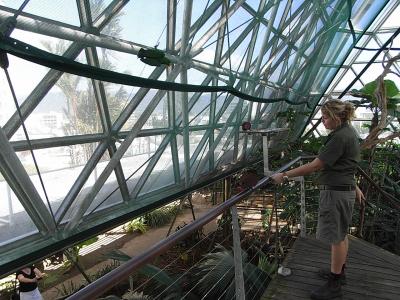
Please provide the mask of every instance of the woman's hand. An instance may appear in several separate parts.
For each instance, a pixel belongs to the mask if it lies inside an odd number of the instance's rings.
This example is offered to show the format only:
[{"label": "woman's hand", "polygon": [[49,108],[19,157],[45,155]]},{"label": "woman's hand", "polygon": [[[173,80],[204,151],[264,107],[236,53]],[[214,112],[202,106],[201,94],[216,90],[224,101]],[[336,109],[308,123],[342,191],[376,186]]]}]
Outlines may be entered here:
[{"label": "woman's hand", "polygon": [[363,193],[359,187],[358,186],[357,184],[356,187],[356,199],[359,203],[361,205],[364,203],[365,199],[365,197]]},{"label": "woman's hand", "polygon": [[282,173],[277,173],[271,176],[271,177],[275,184],[280,184],[284,182],[284,174]]},{"label": "woman's hand", "polygon": [[41,272],[39,269],[35,268],[34,271],[37,280],[41,280],[45,275],[46,277],[46,274]]}]

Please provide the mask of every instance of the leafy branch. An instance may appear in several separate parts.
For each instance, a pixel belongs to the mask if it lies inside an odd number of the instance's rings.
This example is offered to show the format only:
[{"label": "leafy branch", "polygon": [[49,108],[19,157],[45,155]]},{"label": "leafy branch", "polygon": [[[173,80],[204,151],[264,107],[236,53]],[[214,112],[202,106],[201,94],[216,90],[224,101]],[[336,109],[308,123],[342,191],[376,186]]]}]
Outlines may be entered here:
[{"label": "leafy branch", "polygon": [[[397,105],[400,101],[400,96],[399,91],[393,81],[384,79],[389,73],[394,74],[400,77],[400,75],[392,71],[391,68],[395,61],[400,60],[400,53],[383,64],[384,69],[381,75],[379,75],[375,81],[367,84],[359,91],[353,91],[349,94],[353,96],[363,98],[362,103],[371,103],[371,108],[375,110],[373,119],[371,129],[368,135],[361,145],[362,149],[370,149],[377,145],[391,140],[400,136],[400,132],[396,131],[383,138],[379,138],[379,136],[386,128],[388,124],[388,114],[397,117]],[[391,114],[388,110],[392,110]],[[380,113],[378,115],[378,109]]]}]

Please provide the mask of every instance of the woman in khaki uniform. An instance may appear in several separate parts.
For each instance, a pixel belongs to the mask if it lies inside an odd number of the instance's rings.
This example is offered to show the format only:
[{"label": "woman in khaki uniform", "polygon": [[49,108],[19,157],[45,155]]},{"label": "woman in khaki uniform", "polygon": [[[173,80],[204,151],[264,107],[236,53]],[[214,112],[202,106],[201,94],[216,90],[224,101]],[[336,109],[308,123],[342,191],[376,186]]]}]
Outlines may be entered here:
[{"label": "woman in khaki uniform", "polygon": [[347,234],[351,220],[355,198],[360,202],[364,200],[364,195],[355,183],[355,175],[357,164],[360,159],[360,151],[358,138],[349,121],[354,117],[355,109],[351,103],[338,100],[331,100],[322,105],[322,121],[326,129],[331,130],[324,145],[320,150],[318,156],[311,162],[286,172],[274,174],[271,178],[278,184],[288,181],[291,177],[304,176],[320,170],[318,179],[320,194],[317,234],[317,238],[331,244],[331,265],[330,270],[320,270],[319,275],[328,280],[325,284],[311,293],[311,299],[332,299],[342,295],[341,285],[345,283],[345,266],[348,250],[348,241]]}]

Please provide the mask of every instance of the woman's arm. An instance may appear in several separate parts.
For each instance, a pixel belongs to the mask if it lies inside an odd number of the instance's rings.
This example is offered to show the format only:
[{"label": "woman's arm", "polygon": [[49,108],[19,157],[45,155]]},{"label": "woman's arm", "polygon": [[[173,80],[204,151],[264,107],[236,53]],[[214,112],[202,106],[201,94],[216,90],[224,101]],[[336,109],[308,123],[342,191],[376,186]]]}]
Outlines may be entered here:
[{"label": "woman's arm", "polygon": [[19,274],[17,278],[19,282],[28,283],[33,283],[37,282],[37,278],[36,277],[32,279],[24,277],[23,274]]},{"label": "woman's arm", "polygon": [[42,279],[45,274],[46,273],[42,273],[39,269],[35,268],[34,267],[34,272],[36,276],[37,279]]},{"label": "woman's arm", "polygon": [[307,175],[320,170],[322,169],[324,165],[323,161],[318,158],[316,158],[311,162],[306,164],[290,170],[282,173],[277,173],[271,176],[275,183],[279,184],[283,182],[284,180],[284,176],[286,176],[290,178],[293,177],[302,176]]}]

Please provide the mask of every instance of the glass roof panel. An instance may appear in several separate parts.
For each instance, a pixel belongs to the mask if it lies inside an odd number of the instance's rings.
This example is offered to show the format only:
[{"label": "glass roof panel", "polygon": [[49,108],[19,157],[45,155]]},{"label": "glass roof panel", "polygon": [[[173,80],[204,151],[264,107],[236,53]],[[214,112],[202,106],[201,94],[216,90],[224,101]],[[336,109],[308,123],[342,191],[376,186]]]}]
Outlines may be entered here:
[{"label": "glass roof panel", "polygon": [[10,187],[7,183],[2,177],[0,180],[0,189],[1,193],[5,198],[3,203],[0,207],[0,247],[5,246],[8,244],[24,237],[38,233],[38,230],[31,218],[21,204],[19,200]]},{"label": "glass roof panel", "polygon": [[119,26],[119,30],[103,30],[102,33],[108,35],[112,34],[113,37],[119,37],[126,40],[153,47],[160,44],[160,49],[165,49],[165,44],[166,38],[164,32],[166,28],[167,19],[166,8],[167,1],[134,0],[136,1],[130,1],[124,6],[119,15],[114,18],[114,22],[110,26]]},{"label": "glass roof panel", "polygon": [[[238,132],[241,121],[251,119],[253,128],[292,127],[288,140],[296,140],[309,122],[310,113],[322,98],[337,96],[362,71],[374,54],[354,49],[354,42],[361,47],[380,48],[399,26],[396,17],[386,18],[397,13],[399,1],[230,1],[193,1],[192,11],[184,11],[185,1],[177,1],[172,11],[167,10],[168,1],[113,1],[109,0],[69,1],[31,1],[23,11],[31,14],[16,16],[17,24],[10,36],[29,44],[26,48],[4,35],[0,42],[0,47],[9,53],[9,71],[28,132],[54,209],[63,209],[63,234],[54,233],[57,244],[63,246],[86,232],[112,219],[123,220],[135,214],[139,206],[162,200],[168,192],[165,186],[176,182],[175,191],[190,187],[209,172],[221,172],[223,164],[245,163],[248,158],[258,156],[260,144],[256,137],[243,138]],[[0,123],[10,146],[21,157],[29,148],[5,76],[0,77]],[[391,49],[388,55],[380,54],[369,70],[353,85],[355,89],[381,71],[381,63],[398,53]],[[0,1],[0,20],[5,23],[23,1]],[[17,247],[20,256],[28,254],[35,260],[41,258],[27,247],[9,239],[5,242]],[[66,186],[57,190],[52,190],[52,176],[69,176]],[[277,117],[278,113],[293,109],[298,113],[292,121]],[[284,102],[270,104],[268,100],[280,97],[301,104],[294,107]],[[77,3],[90,6],[91,17],[84,15],[85,7],[77,10]],[[1,256],[18,261],[16,256],[11,256],[0,247]],[[34,215],[32,221],[42,230],[39,216]],[[34,163],[24,161],[28,176]],[[182,32],[189,32],[189,38],[181,45]],[[34,238],[44,243],[44,235],[38,234]],[[183,24],[185,14],[192,16],[187,24]],[[175,26],[167,28],[167,19],[175,22]],[[400,38],[396,37],[393,46],[398,47]],[[355,29],[354,36],[350,29],[349,19]],[[220,15],[225,8],[233,13]],[[90,21],[81,27],[79,20]],[[188,127],[181,121],[187,118],[189,122]],[[185,178],[185,168],[192,177]],[[374,26],[368,27],[379,14]],[[233,88],[243,96],[231,93]],[[36,179],[30,178],[40,190]]]},{"label": "glass roof panel", "polygon": [[174,177],[173,166],[172,154],[170,145],[168,144],[157,163],[154,167],[149,177],[141,190],[139,196],[155,190],[171,185],[175,183]]},{"label": "glass roof panel", "polygon": [[102,12],[107,6],[113,2],[113,0],[91,0],[90,2],[89,0],[91,15],[92,20],[95,20]]},{"label": "glass roof panel", "polygon": [[43,17],[57,21],[73,25],[80,26],[79,16],[77,11],[76,2],[72,3],[62,0],[49,0],[33,1],[33,0],[28,2],[24,11],[28,13]]}]

